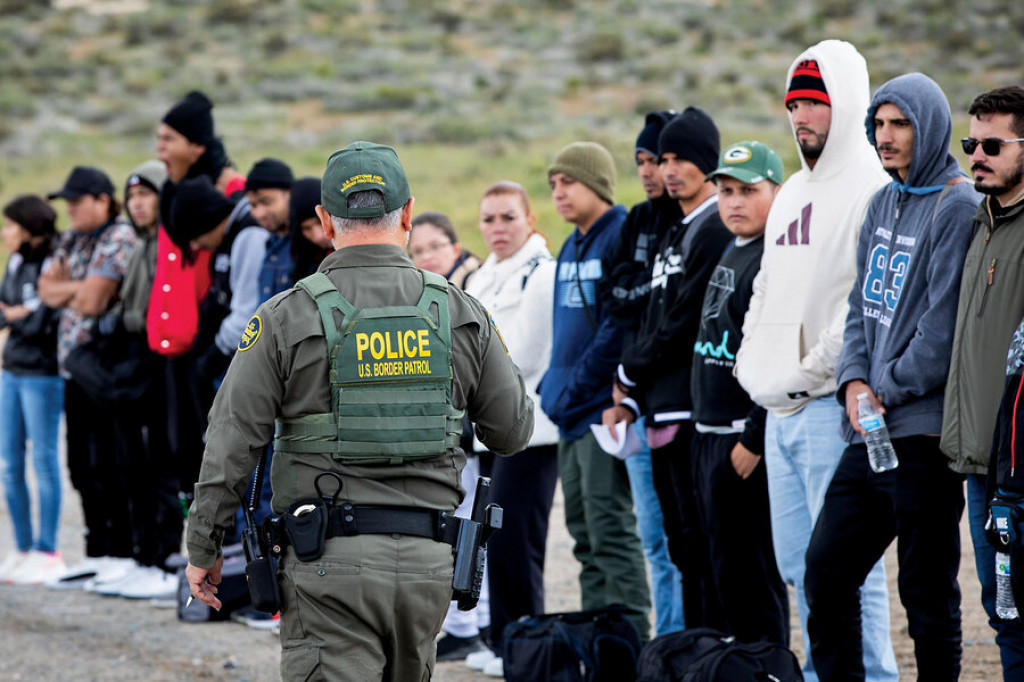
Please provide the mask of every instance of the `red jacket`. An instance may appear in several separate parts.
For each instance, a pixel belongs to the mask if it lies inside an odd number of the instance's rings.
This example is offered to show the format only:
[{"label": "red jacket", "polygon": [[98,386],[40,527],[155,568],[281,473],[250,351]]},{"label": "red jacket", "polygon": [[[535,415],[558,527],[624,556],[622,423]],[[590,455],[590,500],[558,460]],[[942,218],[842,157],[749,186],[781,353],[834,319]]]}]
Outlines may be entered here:
[{"label": "red jacket", "polygon": [[173,243],[161,225],[158,234],[158,247],[156,269],[148,306],[146,323],[149,348],[155,352],[166,357],[173,357],[183,354],[191,348],[198,329],[199,305],[210,287],[210,251],[199,251],[191,263],[186,263],[181,250]]}]

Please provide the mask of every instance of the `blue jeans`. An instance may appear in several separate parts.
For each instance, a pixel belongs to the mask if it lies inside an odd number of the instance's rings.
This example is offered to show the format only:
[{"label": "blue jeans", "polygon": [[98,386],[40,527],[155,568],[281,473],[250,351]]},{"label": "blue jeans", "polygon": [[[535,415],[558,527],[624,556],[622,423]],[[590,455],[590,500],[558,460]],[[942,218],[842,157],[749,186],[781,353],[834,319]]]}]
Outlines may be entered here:
[{"label": "blue jeans", "polygon": [[[765,450],[773,541],[779,572],[783,580],[795,589],[805,651],[811,652],[807,630],[808,609],[804,592],[805,556],[815,522],[823,504],[825,494],[846,445],[839,435],[842,407],[830,396],[812,401],[796,414],[780,418],[769,411],[766,424]],[[891,643],[888,595],[884,567],[881,559],[871,571],[861,590],[864,661],[867,680],[897,682],[898,671]],[[806,682],[817,682],[818,678],[808,652],[803,669]]]},{"label": "blue jeans", "polygon": [[995,615],[995,575],[994,571],[995,549],[987,540],[984,529],[987,513],[986,475],[982,474],[972,474],[967,477],[968,518],[975,555],[975,564],[981,587],[981,603],[989,619],[989,623],[996,633],[995,639],[999,648],[1004,677],[1007,682],[1024,682],[1024,624],[1019,620],[1006,622]]},{"label": "blue jeans", "polygon": [[646,438],[645,420],[641,418],[633,426],[641,440],[642,448],[640,452],[626,460],[626,468],[630,483],[640,538],[650,569],[656,617],[655,630],[657,636],[681,630],[685,628],[682,600],[682,577],[678,569],[669,557],[667,538],[664,531],[664,520],[653,482],[651,455]]},{"label": "blue jeans", "polygon": [[[13,525],[17,549],[23,552],[33,549],[45,552],[55,552],[61,501],[61,481],[58,454],[59,423],[63,407],[64,380],[57,376],[21,376],[4,370],[0,379],[0,464],[6,499]],[[30,498],[26,480],[26,442],[31,442],[33,467],[38,488],[40,517],[38,537],[33,535]]]}]

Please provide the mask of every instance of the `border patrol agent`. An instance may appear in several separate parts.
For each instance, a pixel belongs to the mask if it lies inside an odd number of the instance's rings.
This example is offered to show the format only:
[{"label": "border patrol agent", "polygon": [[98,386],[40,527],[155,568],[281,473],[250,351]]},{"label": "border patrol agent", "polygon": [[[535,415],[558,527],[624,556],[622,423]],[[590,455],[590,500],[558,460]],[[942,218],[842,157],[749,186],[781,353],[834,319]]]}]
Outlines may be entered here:
[{"label": "border patrol agent", "polygon": [[434,532],[441,511],[452,512],[465,494],[459,483],[466,456],[458,446],[463,410],[475,422],[480,440],[500,455],[524,450],[533,429],[533,405],[487,311],[476,301],[437,277],[414,268],[405,252],[413,206],[405,173],[393,148],[357,141],[330,156],[322,183],[322,204],[316,209],[325,233],[337,250],[325,259],[318,272],[260,306],[248,325],[212,409],[203,464],[189,518],[187,575],[193,596],[218,608],[215,585],[220,582],[222,540],[266,443],[275,434],[271,475],[274,513],[288,515],[304,501],[335,494],[338,479],[320,474],[327,471],[341,476],[337,499],[354,510],[356,535],[333,516],[320,558],[301,562],[292,546],[286,546],[280,562],[282,673],[284,680],[430,680],[434,666],[435,640],[452,596],[453,548]]}]

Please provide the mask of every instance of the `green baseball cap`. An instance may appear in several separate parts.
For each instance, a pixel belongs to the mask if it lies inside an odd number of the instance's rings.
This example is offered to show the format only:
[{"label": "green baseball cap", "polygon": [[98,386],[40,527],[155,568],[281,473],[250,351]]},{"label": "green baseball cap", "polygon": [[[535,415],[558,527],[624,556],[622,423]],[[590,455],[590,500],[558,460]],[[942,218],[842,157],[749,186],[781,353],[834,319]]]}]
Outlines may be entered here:
[{"label": "green baseball cap", "polygon": [[743,141],[731,145],[722,152],[717,168],[706,176],[706,180],[712,180],[718,176],[729,176],[747,184],[755,184],[767,179],[780,184],[784,181],[784,166],[779,156],[768,146],[756,141]]},{"label": "green baseball cap", "polygon": [[[345,218],[365,218],[380,217],[405,205],[411,196],[406,174],[393,148],[365,141],[357,141],[333,153],[329,158],[322,178],[321,203],[330,215]],[[349,208],[348,203],[350,195],[364,190],[378,190],[384,195],[384,206],[361,208]]]}]

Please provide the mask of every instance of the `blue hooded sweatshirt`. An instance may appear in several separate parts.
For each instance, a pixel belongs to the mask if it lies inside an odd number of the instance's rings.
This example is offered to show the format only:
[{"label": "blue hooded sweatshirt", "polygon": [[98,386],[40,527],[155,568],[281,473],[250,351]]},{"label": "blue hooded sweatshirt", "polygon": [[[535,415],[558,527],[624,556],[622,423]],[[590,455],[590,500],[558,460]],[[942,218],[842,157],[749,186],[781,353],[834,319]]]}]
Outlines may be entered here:
[{"label": "blue hooded sweatshirt", "polygon": [[[914,128],[912,157],[905,183],[896,170],[889,171],[894,180],[871,199],[859,237],[856,281],[850,295],[842,349],[836,369],[839,402],[845,403],[845,384],[856,379],[866,381],[886,409],[886,421],[892,438],[941,433],[944,388],[949,369],[962,269],[972,232],[972,219],[981,198],[970,183],[957,180],[966,177],[949,151],[953,125],[948,103],[939,85],[923,74],[913,73],[894,78],[877,90],[869,107],[865,123],[869,141],[876,147],[874,120],[877,109],[886,102],[897,106]],[[844,417],[843,434],[848,442],[861,440]]]},{"label": "blue hooded sweatshirt", "polygon": [[553,309],[553,340],[549,367],[539,387],[542,411],[558,426],[561,438],[573,442],[586,434],[590,424],[600,424],[602,411],[611,406],[612,379],[622,351],[623,329],[602,306],[597,287],[603,273],[603,261],[618,242],[622,226],[627,214],[624,206],[616,205],[599,218],[585,235],[577,229],[568,237],[558,256]]}]

